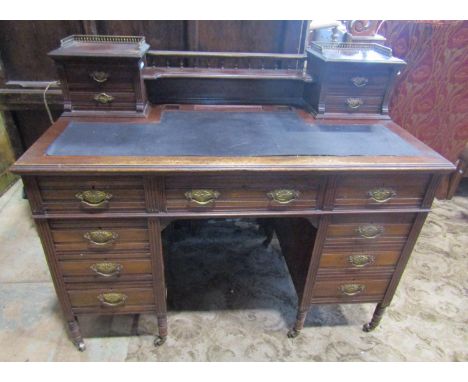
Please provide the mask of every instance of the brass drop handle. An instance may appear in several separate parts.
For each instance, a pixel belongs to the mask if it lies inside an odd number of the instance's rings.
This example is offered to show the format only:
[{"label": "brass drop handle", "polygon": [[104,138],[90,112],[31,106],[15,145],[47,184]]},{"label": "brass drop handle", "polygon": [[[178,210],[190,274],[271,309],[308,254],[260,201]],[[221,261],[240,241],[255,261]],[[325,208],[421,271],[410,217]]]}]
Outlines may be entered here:
[{"label": "brass drop handle", "polygon": [[196,189],[189,191],[184,194],[187,200],[196,204],[200,206],[205,206],[215,202],[215,200],[219,198],[220,194],[219,192],[214,190],[208,189]]},{"label": "brass drop handle", "polygon": [[389,188],[383,187],[379,188],[377,188],[373,189],[368,192],[368,196],[374,201],[378,203],[384,203],[390,200],[396,196],[397,194],[394,190]]},{"label": "brass drop handle", "polygon": [[97,190],[87,190],[85,191],[76,193],[75,196],[80,202],[81,207],[85,209],[104,209],[108,207],[109,201],[113,196],[112,194],[103,191]]},{"label": "brass drop handle", "polygon": [[353,85],[359,88],[364,87],[367,85],[369,81],[368,78],[359,76],[355,77],[352,77],[351,79],[351,83],[352,81]]},{"label": "brass drop handle", "polygon": [[357,268],[361,268],[369,265],[374,263],[375,261],[375,257],[371,255],[350,255],[348,258],[348,262],[353,266]]},{"label": "brass drop handle", "polygon": [[96,230],[94,231],[90,231],[85,233],[83,237],[88,241],[90,245],[98,247],[107,247],[111,245],[118,239],[118,235],[116,232],[103,230]]},{"label": "brass drop handle", "polygon": [[380,225],[368,224],[361,224],[357,229],[357,233],[358,231],[359,235],[367,239],[371,239],[376,238],[384,233],[384,227]]},{"label": "brass drop handle", "polygon": [[110,277],[119,276],[123,269],[122,265],[118,263],[108,262],[103,262],[99,263],[91,264],[90,269],[93,271],[98,275],[104,277]]},{"label": "brass drop handle", "polygon": [[292,202],[298,198],[300,194],[300,192],[296,190],[288,189],[277,189],[267,193],[268,198],[272,199],[274,201],[280,204],[288,204]]},{"label": "brass drop handle", "polygon": [[97,296],[98,300],[100,301],[102,306],[112,307],[116,307],[124,305],[127,299],[127,295],[126,295],[122,293],[113,292],[109,292],[107,293],[103,293]]},{"label": "brass drop handle", "polygon": [[349,108],[353,109],[357,109],[361,106],[363,105],[363,100],[360,98],[347,98],[346,102]]},{"label": "brass drop handle", "polygon": [[353,296],[362,293],[365,289],[365,285],[361,284],[344,284],[340,285],[339,290],[342,294],[349,296]]},{"label": "brass drop handle", "polygon": [[107,72],[101,71],[92,71],[94,72],[90,73],[90,77],[95,81],[99,83],[103,83],[107,81],[109,77],[109,75]]},{"label": "brass drop handle", "polygon": [[95,101],[102,104],[107,104],[111,103],[114,99],[114,97],[105,93],[101,93],[97,95],[94,98]]}]

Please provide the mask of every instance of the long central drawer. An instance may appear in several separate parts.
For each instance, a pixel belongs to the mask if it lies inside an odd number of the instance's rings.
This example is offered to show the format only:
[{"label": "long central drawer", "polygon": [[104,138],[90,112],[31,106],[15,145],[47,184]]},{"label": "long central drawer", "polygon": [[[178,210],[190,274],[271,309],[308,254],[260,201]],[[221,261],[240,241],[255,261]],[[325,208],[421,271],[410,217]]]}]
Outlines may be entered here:
[{"label": "long central drawer", "polygon": [[238,210],[243,211],[250,210],[254,211],[263,210],[290,210],[313,209],[317,208],[317,199],[324,179],[319,176],[293,175],[271,175],[267,174],[255,175],[235,175],[169,176],[165,178],[166,211],[231,211]]}]

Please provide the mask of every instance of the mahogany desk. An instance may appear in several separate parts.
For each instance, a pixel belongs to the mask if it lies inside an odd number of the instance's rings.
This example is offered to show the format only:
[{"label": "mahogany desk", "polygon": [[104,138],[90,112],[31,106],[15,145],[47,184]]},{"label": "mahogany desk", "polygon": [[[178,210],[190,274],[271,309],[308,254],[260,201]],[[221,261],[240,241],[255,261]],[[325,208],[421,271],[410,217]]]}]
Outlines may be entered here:
[{"label": "mahogany desk", "polygon": [[[292,338],[300,333],[308,310],[315,303],[377,303],[372,320],[363,327],[365,331],[374,330],[391,301],[422,226],[429,211],[441,176],[453,170],[454,166],[391,121],[385,111],[388,90],[383,75],[395,74],[393,63],[389,72],[371,66],[357,67],[353,61],[350,69],[361,75],[351,75],[351,85],[332,87],[336,79],[323,74],[320,64],[313,66],[316,54],[309,52],[308,74],[293,73],[294,79],[271,79],[269,73],[256,72],[260,77],[247,82],[264,90],[265,75],[282,89],[297,95],[289,82],[301,77],[300,93],[307,100],[302,106],[269,104],[229,105],[194,105],[189,102],[196,87],[182,97],[185,104],[156,102],[165,86],[168,94],[181,83],[150,88],[154,105],[147,104],[146,93],[130,104],[113,103],[119,96],[125,83],[121,69],[113,73],[112,62],[85,58],[75,67],[68,61],[59,63],[64,85],[69,94],[68,111],[14,164],[13,171],[22,176],[55,286],[74,343],[81,351],[85,348],[76,317],[82,314],[135,314],[152,311],[158,318],[159,333],[155,345],[163,344],[167,335],[165,272],[161,233],[170,223],[178,219],[241,217],[257,218],[276,232],[298,296],[297,320],[288,334]],[[178,68],[174,73],[165,69],[158,72],[200,81],[200,77],[214,75],[218,81],[221,71],[205,74]],[[124,62],[141,71],[139,54]],[[95,89],[86,93],[79,85],[80,78]],[[142,78],[128,82],[140,84],[133,91],[145,90]],[[350,92],[351,97],[335,96],[333,92]],[[238,81],[245,81],[252,73],[247,70]],[[380,112],[376,113],[375,99],[380,99]],[[87,113],[82,98],[92,106]],[[333,84],[325,90],[328,77]],[[151,76],[154,68],[143,75]],[[327,103],[332,105],[327,115]]]}]

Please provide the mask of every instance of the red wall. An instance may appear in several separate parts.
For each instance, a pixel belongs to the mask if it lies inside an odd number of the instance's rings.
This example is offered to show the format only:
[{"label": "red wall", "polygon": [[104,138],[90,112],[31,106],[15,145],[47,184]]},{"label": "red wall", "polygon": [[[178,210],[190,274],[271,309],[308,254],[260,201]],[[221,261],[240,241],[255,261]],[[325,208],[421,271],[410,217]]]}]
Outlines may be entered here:
[{"label": "red wall", "polygon": [[391,47],[395,56],[405,59],[408,64],[397,81],[390,104],[390,112],[393,119],[407,130],[454,163],[468,139],[468,21],[434,21],[430,22],[404,21],[385,21],[379,32],[387,38],[386,45]]}]

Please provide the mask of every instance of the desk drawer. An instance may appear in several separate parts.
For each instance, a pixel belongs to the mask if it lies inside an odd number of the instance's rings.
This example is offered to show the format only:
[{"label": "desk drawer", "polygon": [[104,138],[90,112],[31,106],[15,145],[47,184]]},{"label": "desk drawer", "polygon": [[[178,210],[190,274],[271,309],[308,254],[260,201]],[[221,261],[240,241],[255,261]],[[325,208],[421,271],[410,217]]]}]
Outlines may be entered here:
[{"label": "desk drawer", "polygon": [[125,259],[113,258],[111,255],[99,260],[91,260],[87,259],[70,261],[59,261],[59,267],[66,283],[79,282],[106,282],[148,280],[152,280],[152,264],[150,259]]},{"label": "desk drawer", "polygon": [[335,302],[339,303],[354,302],[378,302],[383,298],[389,283],[391,275],[383,277],[353,278],[352,277],[332,280],[318,278],[314,286],[312,294],[312,302],[332,303]]},{"label": "desk drawer", "polygon": [[388,267],[393,268],[396,264],[400,256],[401,252],[397,250],[377,251],[367,250],[369,251],[354,251],[351,249],[348,253],[344,252],[326,251],[323,252],[320,260],[319,271],[326,270],[334,271],[343,269],[358,272],[362,270],[378,269],[382,269],[382,267]]},{"label": "desk drawer", "polygon": [[416,216],[414,213],[394,214],[379,214],[356,214],[340,216],[336,215],[331,218],[331,222],[328,227],[324,247],[324,251],[333,251],[338,253],[345,252],[379,251],[384,250],[397,251],[401,251],[406,241]]},{"label": "desk drawer", "polygon": [[129,92],[105,91],[104,90],[95,92],[89,91],[70,91],[69,94],[73,110],[124,110],[135,109],[136,105],[136,98],[135,93]]},{"label": "desk drawer", "polygon": [[113,219],[73,220],[75,219],[65,220],[53,219],[49,223],[57,254],[82,254],[128,252],[144,252],[149,251],[149,234],[146,219]]},{"label": "desk drawer", "polygon": [[355,95],[349,94],[351,95],[327,95],[325,101],[325,112],[344,113],[381,113],[382,110],[383,96],[380,97],[376,96],[365,96]]},{"label": "desk drawer", "polygon": [[138,68],[127,65],[118,65],[105,62],[98,62],[94,63],[86,62],[84,63],[68,63],[65,68],[68,86],[71,91],[119,91],[134,92],[134,86],[135,76]]},{"label": "desk drawer", "polygon": [[408,208],[420,207],[430,180],[430,174],[404,174],[388,175],[358,175],[340,176],[337,181],[335,197],[335,209],[341,209],[364,208],[375,209]]},{"label": "desk drawer", "polygon": [[76,313],[93,313],[104,314],[108,313],[112,314],[121,313],[125,313],[154,310],[155,304],[155,299],[153,289],[151,285],[134,287],[130,286],[114,286],[98,288],[94,287],[89,289],[69,289],[68,292],[73,311]]},{"label": "desk drawer", "polygon": [[166,205],[167,211],[233,211],[290,210],[315,209],[317,205],[317,199],[322,179],[316,176],[311,177],[295,175],[270,175],[218,176],[206,175],[202,176],[172,176],[166,177]]},{"label": "desk drawer", "polygon": [[326,79],[327,94],[334,95],[375,95],[383,97],[386,91],[390,77],[390,70],[382,68],[374,70],[369,70],[360,66],[353,66],[345,65],[335,69]]},{"label": "desk drawer", "polygon": [[81,213],[86,214],[104,212],[144,212],[146,208],[143,181],[140,177],[102,177],[38,177],[38,183],[44,210],[50,213]]}]

